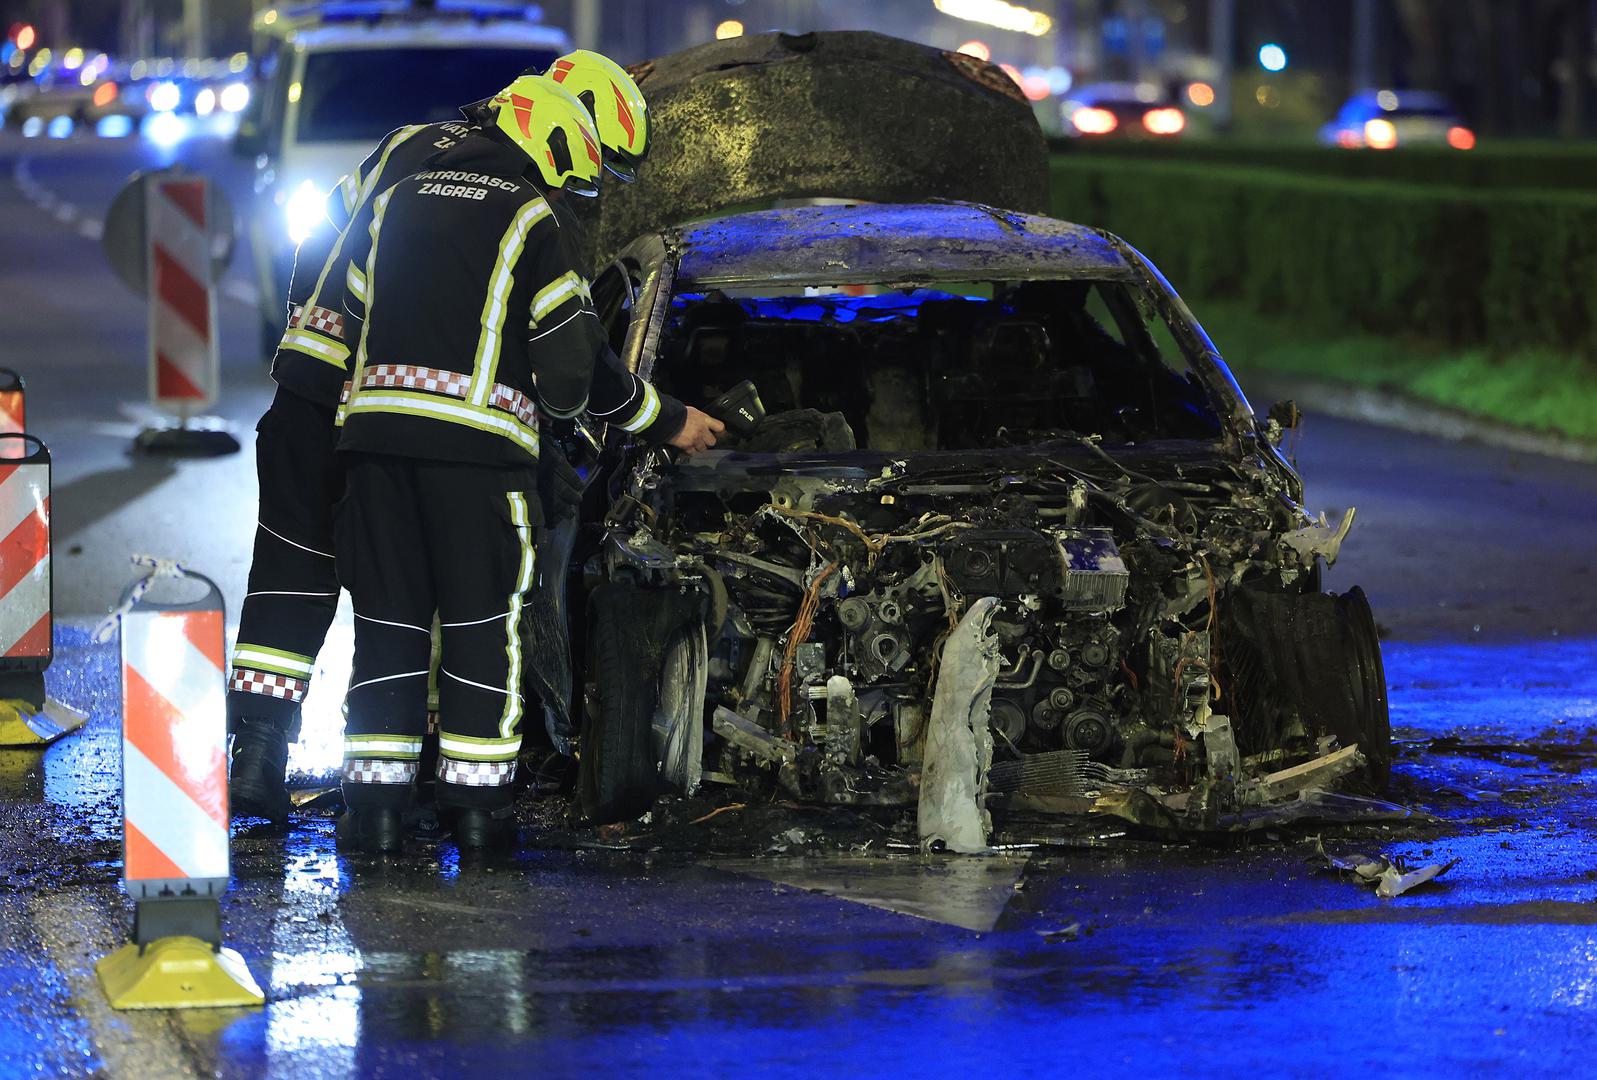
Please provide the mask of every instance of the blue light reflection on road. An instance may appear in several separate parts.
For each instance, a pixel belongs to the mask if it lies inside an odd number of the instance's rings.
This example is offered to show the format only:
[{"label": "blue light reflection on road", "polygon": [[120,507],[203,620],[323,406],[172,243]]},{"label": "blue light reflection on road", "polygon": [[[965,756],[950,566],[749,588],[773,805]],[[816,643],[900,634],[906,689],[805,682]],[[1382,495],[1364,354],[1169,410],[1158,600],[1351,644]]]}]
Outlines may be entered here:
[{"label": "blue light reflection on road", "polygon": [[[279,1074],[313,1063],[321,1075],[343,1075],[396,1059],[514,1069],[533,1061],[552,1076],[598,1060],[622,1075],[668,1056],[705,1073],[760,1067],[776,1072],[856,1069],[871,1061],[938,1073],[989,1067],[997,1056],[1012,1070],[1056,1068],[1066,1047],[1092,1046],[1097,1074],[1145,1074],[1208,1062],[1231,1069],[1270,1068],[1273,1075],[1321,1075],[1331,1063],[1435,1075],[1535,1061],[1540,1068],[1580,1071],[1584,1052],[1569,1042],[1569,1025],[1597,1025],[1597,913],[1580,918],[1594,897],[1592,840],[1558,806],[1524,805],[1513,828],[1470,828],[1471,816],[1535,786],[1533,762],[1431,754],[1399,756],[1398,785],[1422,805],[1443,789],[1466,796],[1460,831],[1433,843],[1464,861],[1432,890],[1385,903],[1331,876],[1292,876],[1297,854],[1275,845],[1196,858],[1175,848],[1136,859],[1095,856],[1090,877],[1037,881],[1040,908],[1008,914],[997,933],[983,936],[906,918],[902,935],[814,941],[851,904],[790,890],[791,917],[767,927],[740,925],[726,939],[680,947],[668,912],[650,912],[665,948],[622,978],[594,977],[574,950],[525,957],[489,925],[453,933],[476,939],[432,954],[366,950],[362,929],[344,924],[348,898],[383,888],[381,879],[351,881],[323,828],[286,846],[282,874],[238,889],[267,892],[270,937],[244,952],[272,991],[268,1009],[226,1027],[218,1052],[241,1066],[263,1059]],[[1580,742],[1597,728],[1597,638],[1514,643],[1386,642],[1384,648],[1396,733],[1410,745],[1449,734],[1468,742]],[[61,627],[51,690],[95,714],[88,729],[44,753],[35,798],[74,811],[100,835],[115,833],[115,654]],[[1096,911],[1080,941],[1049,943],[1037,931]],[[421,1020],[436,1013],[448,1018],[435,1036]],[[1272,1029],[1290,1018],[1290,1039]],[[648,872],[620,866],[623,879]],[[439,883],[458,878],[451,862]]]}]

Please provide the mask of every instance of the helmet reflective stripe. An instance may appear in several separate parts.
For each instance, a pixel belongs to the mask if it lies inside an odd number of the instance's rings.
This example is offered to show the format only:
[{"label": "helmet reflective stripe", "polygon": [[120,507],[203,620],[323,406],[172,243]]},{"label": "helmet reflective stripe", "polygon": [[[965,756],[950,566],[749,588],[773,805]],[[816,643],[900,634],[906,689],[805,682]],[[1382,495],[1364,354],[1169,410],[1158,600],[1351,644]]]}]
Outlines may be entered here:
[{"label": "helmet reflective stripe", "polygon": [[533,162],[549,189],[568,189],[577,194],[594,195],[602,169],[602,157],[591,117],[581,102],[557,85],[540,76],[522,76],[493,99],[491,104],[497,109],[495,125]]},{"label": "helmet reflective stripe", "polygon": [[532,138],[530,127],[531,114],[534,104],[532,100],[518,94],[511,94],[509,98],[511,107],[518,126],[524,138]]},{"label": "helmet reflective stripe", "polygon": [[645,157],[648,145],[647,103],[635,80],[620,65],[599,53],[587,50],[577,50],[557,59],[545,75],[590,106],[602,148],[605,166],[624,181],[634,178],[637,164]]}]

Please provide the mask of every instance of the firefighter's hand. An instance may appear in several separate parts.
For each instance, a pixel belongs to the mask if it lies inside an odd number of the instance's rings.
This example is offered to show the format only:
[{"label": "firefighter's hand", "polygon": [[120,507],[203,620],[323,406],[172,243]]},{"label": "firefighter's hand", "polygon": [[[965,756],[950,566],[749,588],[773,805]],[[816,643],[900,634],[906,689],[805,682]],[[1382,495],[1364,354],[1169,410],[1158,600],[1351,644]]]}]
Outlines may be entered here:
[{"label": "firefighter's hand", "polygon": [[583,493],[583,484],[580,476],[571,465],[559,445],[550,440],[546,440],[541,444],[538,462],[538,485],[539,495],[546,511],[552,517],[561,517],[568,510],[580,504]]},{"label": "firefighter's hand", "polygon": [[680,431],[668,441],[670,445],[692,454],[707,450],[716,444],[718,435],[725,431],[725,426],[721,421],[694,407],[686,406],[687,417]]}]

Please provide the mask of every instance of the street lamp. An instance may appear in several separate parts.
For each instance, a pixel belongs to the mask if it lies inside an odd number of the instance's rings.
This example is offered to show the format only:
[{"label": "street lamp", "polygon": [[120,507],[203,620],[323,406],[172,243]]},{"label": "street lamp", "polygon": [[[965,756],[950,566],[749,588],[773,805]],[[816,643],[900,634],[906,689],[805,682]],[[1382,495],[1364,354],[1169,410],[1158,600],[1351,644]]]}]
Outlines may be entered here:
[{"label": "street lamp", "polygon": [[1038,36],[1048,35],[1053,25],[1052,17],[1044,13],[1002,0],[933,0],[934,7],[943,14],[962,19],[994,26],[1003,29]]}]

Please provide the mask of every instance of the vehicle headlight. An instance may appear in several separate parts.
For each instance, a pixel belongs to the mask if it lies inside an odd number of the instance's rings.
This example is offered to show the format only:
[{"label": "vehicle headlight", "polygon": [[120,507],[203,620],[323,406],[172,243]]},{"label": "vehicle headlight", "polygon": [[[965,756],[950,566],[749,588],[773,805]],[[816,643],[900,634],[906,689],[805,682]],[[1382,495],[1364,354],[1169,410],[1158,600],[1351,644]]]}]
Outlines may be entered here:
[{"label": "vehicle headlight", "polygon": [[216,108],[216,95],[213,89],[207,87],[200,90],[195,98],[194,105],[196,114],[202,117],[207,116]]},{"label": "vehicle headlight", "polygon": [[147,92],[147,100],[152,110],[159,112],[170,112],[176,110],[181,101],[181,90],[174,82],[164,81],[152,85]]},{"label": "vehicle headlight", "polygon": [[285,220],[288,236],[296,247],[314,233],[325,218],[324,207],[326,195],[307,179],[299,185],[288,198],[284,207]]},{"label": "vehicle headlight", "polygon": [[219,104],[224,111],[234,113],[243,111],[249,103],[251,94],[249,85],[243,83],[231,83],[224,87],[219,96]]}]

